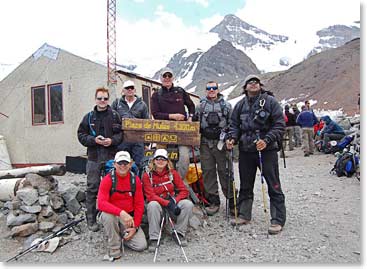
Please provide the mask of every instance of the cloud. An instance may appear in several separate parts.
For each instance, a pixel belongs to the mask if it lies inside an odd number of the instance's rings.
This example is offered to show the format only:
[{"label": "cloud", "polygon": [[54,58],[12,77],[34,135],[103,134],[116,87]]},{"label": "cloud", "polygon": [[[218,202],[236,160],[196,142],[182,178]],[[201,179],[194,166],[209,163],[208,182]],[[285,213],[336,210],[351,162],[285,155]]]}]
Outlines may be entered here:
[{"label": "cloud", "polygon": [[184,0],[187,2],[192,2],[200,5],[206,8],[209,6],[209,1],[207,0]]},{"label": "cloud", "polygon": [[278,34],[300,36],[311,33],[315,33],[316,31],[334,24],[349,24],[360,18],[360,5],[359,0],[338,1],[332,0],[309,0],[305,1],[283,0],[247,0],[245,6],[236,12],[236,15],[247,22],[272,34]]}]

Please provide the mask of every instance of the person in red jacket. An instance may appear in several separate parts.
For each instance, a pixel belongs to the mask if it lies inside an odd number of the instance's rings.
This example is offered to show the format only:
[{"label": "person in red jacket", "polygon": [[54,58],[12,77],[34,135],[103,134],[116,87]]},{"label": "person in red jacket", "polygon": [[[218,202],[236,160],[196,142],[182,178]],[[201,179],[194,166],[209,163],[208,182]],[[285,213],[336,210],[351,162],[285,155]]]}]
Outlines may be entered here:
[{"label": "person in red jacket", "polygon": [[[182,246],[186,246],[187,242],[185,238],[185,234],[187,229],[189,219],[191,216],[193,207],[193,203],[188,199],[189,193],[178,172],[174,169],[172,164],[168,158],[168,152],[164,149],[157,149],[149,166],[150,173],[143,173],[143,188],[146,199],[148,203],[147,208],[147,212],[149,227],[149,239],[150,243],[149,247],[149,251],[153,252],[156,248],[160,230],[160,226],[164,212],[163,208],[166,209],[171,217],[175,220],[175,227],[181,242]],[[178,245],[178,242],[174,233],[172,233],[172,237]]]},{"label": "person in red jacket", "polygon": [[[147,248],[147,242],[143,230],[139,228],[144,211],[144,199],[141,181],[139,177],[130,172],[133,163],[129,153],[125,151],[120,151],[116,153],[114,160],[114,168],[111,173],[107,174],[102,180],[99,187],[97,204],[100,211],[99,220],[102,224],[105,232],[108,238],[107,245],[109,256],[115,259],[121,258],[121,242],[128,247],[136,251],[142,251]],[[113,177],[116,183],[114,188]]]}]

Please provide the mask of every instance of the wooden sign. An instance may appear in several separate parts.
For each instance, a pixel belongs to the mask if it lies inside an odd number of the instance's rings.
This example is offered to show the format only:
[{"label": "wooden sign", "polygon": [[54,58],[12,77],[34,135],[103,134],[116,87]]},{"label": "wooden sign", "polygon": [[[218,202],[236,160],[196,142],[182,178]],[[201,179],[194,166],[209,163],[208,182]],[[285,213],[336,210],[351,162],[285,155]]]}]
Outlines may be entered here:
[{"label": "wooden sign", "polygon": [[124,135],[124,142],[140,142],[149,143],[168,144],[183,145],[196,146],[200,145],[200,136],[199,132],[200,126],[199,122],[176,121],[141,119],[133,119],[127,118],[122,120],[122,127]]}]

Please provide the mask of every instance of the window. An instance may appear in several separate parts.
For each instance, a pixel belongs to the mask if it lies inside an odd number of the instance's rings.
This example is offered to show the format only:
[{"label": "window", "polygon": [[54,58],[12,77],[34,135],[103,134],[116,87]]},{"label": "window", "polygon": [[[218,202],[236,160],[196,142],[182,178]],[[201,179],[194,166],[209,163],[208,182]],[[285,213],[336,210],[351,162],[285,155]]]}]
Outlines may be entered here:
[{"label": "window", "polygon": [[50,124],[55,123],[62,123],[63,121],[63,108],[62,89],[62,85],[60,84],[56,84],[52,85],[48,85],[48,96],[49,100],[48,104],[49,112],[49,122]]},{"label": "window", "polygon": [[45,86],[42,86],[38,87],[32,88],[32,125],[35,125],[46,124],[46,116],[45,95]]},{"label": "window", "polygon": [[[50,124],[63,123],[63,111],[62,84],[55,84],[47,85],[47,97],[46,94],[46,86],[39,86],[31,88],[32,96],[32,125],[41,125]],[[47,100],[47,105],[45,104]]]}]

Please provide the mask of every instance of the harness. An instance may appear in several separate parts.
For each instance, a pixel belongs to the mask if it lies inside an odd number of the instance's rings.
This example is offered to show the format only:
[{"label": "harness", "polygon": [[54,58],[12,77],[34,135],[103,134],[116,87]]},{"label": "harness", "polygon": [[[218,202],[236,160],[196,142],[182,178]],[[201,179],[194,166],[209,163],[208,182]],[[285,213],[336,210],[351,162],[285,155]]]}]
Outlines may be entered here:
[{"label": "harness", "polygon": [[[90,111],[88,114],[88,123],[90,131],[92,136],[96,137],[97,135],[96,131],[93,127],[94,123],[96,120],[94,113],[94,111]],[[118,116],[116,111],[112,110],[113,123],[114,122],[116,122],[116,119],[120,116]],[[93,120],[93,125],[92,123]]]},{"label": "harness", "polygon": [[128,193],[132,196],[134,197],[136,189],[136,178],[135,174],[130,171],[130,184],[131,190],[129,190],[121,191],[116,189],[117,182],[117,178],[116,174],[115,169],[112,169],[111,173],[112,185],[110,192],[110,196],[111,196],[116,192],[123,194],[124,193]]},{"label": "harness", "polygon": [[[224,98],[223,100],[222,98],[219,102],[221,110],[221,113],[227,118],[228,113],[228,109],[225,108],[227,108],[225,102]],[[202,120],[202,118],[206,107],[208,103],[206,99],[204,99],[200,102],[205,104],[203,105],[205,106],[201,106],[200,113],[200,123]]]}]

